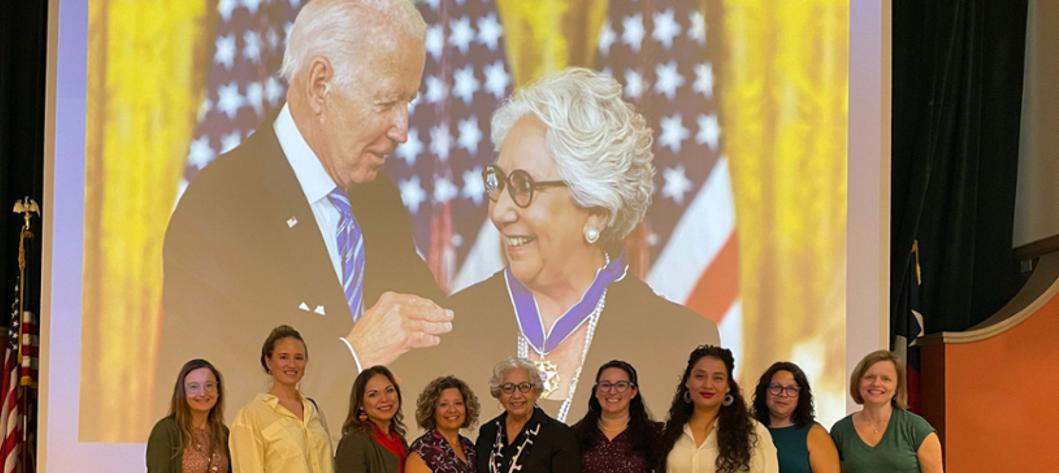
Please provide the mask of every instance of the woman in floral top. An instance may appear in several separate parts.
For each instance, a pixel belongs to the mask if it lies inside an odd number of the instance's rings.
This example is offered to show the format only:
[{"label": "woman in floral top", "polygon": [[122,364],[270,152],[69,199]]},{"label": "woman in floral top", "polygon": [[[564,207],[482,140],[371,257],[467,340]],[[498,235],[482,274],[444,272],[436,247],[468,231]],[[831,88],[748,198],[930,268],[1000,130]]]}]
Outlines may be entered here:
[{"label": "woman in floral top", "polygon": [[476,453],[474,445],[469,439],[459,434],[460,429],[471,427],[476,424],[479,410],[479,403],[476,396],[463,380],[450,376],[438,378],[429,383],[417,400],[416,416],[417,424],[427,432],[413,442],[406,462],[405,473],[474,473],[476,469]]},{"label": "woman in floral top", "polygon": [[192,359],[184,365],[176,380],[169,415],[158,422],[151,431],[146,450],[146,464],[148,473],[212,473],[231,472],[228,448],[229,429],[223,424],[224,392],[219,371],[209,362],[203,359]]}]

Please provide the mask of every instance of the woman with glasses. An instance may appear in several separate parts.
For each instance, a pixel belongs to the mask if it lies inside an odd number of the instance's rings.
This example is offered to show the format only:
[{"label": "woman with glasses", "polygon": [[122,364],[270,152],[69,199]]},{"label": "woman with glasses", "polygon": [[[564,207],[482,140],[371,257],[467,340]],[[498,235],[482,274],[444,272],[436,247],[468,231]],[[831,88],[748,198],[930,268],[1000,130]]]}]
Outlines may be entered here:
[{"label": "woman with glasses", "polygon": [[703,345],[696,348],[689,354],[684,372],[673,397],[665,427],[660,440],[656,471],[660,473],[778,473],[777,453],[766,428],[750,416],[739,386],[734,377],[734,358],[730,350],[713,345]]},{"label": "woman with glasses", "polygon": [[[564,422],[582,417],[593,393],[587,380],[592,366],[598,366],[619,354],[644,372],[640,389],[647,399],[667,397],[663,381],[668,369],[682,362],[684,347],[719,341],[716,323],[665,299],[630,272],[622,241],[641,222],[652,199],[654,173],[651,131],[642,115],[622,99],[622,86],[609,76],[577,67],[546,77],[515,94],[493,115],[491,135],[499,157],[484,168],[482,176],[489,218],[498,232],[507,267],[454,295],[448,303],[460,319],[438,347],[416,350],[400,360],[421,367],[437,360],[458,360],[455,375],[473,382],[480,359],[499,359],[513,355],[531,360],[541,372],[543,383],[539,403],[546,412]],[[485,386],[472,384],[475,390],[483,393]]]},{"label": "woman with glasses", "polygon": [[168,415],[157,423],[152,430],[147,443],[146,464],[148,473],[198,473],[231,472],[228,449],[229,430],[223,423],[223,412],[224,398],[220,372],[208,361],[201,359],[193,359],[184,364],[177,377]]},{"label": "woman with glasses", "polygon": [[542,380],[536,366],[527,359],[512,357],[502,361],[495,366],[489,380],[490,394],[500,402],[504,412],[481,426],[475,446],[479,473],[503,473],[522,472],[545,473],[574,473],[580,471],[580,456],[573,431],[566,425],[550,417],[535,404],[542,391]]},{"label": "woman with glasses", "polygon": [[578,438],[582,454],[582,471],[588,473],[648,473],[652,471],[655,460],[654,449],[662,428],[662,423],[652,421],[637,386],[637,372],[630,364],[619,360],[611,360],[600,367],[595,378],[594,395],[590,398],[588,412],[573,428]]},{"label": "woman with glasses", "polygon": [[806,375],[796,364],[786,361],[773,363],[761,376],[754,392],[752,414],[758,421],[767,426],[777,450],[780,473],[838,473],[840,469],[837,450],[826,429],[815,421],[813,397]]}]

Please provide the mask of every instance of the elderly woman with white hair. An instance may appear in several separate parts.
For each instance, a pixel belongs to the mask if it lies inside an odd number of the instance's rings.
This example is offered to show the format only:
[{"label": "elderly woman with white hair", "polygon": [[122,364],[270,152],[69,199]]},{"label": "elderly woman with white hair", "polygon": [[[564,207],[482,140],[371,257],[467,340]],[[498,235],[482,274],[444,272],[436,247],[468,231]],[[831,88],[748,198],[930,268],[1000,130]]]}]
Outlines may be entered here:
[{"label": "elderly woman with white hair", "polygon": [[489,393],[500,402],[504,412],[481,426],[476,444],[478,472],[499,473],[517,472],[554,473],[580,472],[580,457],[576,438],[571,428],[547,415],[535,404],[543,389],[541,377],[535,364],[525,358],[511,357],[497,363],[489,380]]},{"label": "elderly woman with white hair", "polygon": [[[583,417],[591,393],[591,380],[580,383],[585,365],[591,370],[616,357],[641,368],[641,394],[647,400],[665,400],[671,394],[665,391],[676,368],[683,365],[688,347],[720,342],[716,323],[661,297],[628,270],[622,241],[644,217],[653,191],[652,134],[644,118],[622,99],[622,88],[611,76],[575,67],[544,78],[516,93],[492,117],[492,138],[499,157],[482,172],[489,203],[489,216],[499,235],[508,267],[452,296],[448,304],[456,314],[452,332],[444,337],[440,346],[419,351],[415,356],[424,363],[442,359],[461,378],[474,381],[481,361],[515,355],[533,361],[543,377],[540,407],[561,421]],[[485,386],[471,384],[480,393]],[[657,412],[666,406],[654,405]]]}]

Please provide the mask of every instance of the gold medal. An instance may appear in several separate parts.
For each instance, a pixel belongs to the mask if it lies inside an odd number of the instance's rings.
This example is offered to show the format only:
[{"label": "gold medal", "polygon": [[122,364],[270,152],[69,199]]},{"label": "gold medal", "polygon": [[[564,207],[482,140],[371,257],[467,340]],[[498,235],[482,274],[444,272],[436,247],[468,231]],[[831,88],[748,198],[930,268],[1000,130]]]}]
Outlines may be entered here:
[{"label": "gold medal", "polygon": [[537,366],[543,382],[542,397],[547,398],[554,392],[559,389],[560,383],[560,377],[557,365],[553,362],[542,357],[532,362]]}]

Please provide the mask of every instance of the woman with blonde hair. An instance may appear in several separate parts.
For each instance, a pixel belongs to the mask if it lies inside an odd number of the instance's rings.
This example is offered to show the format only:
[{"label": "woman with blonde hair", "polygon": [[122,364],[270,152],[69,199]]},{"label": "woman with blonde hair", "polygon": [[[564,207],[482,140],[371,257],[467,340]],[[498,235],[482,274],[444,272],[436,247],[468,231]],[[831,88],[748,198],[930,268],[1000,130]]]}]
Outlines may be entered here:
[{"label": "woman with blonde hair", "polygon": [[867,355],[858,363],[851,376],[849,389],[852,399],[863,408],[835,423],[831,430],[831,435],[838,449],[842,471],[846,473],[890,472],[899,473],[943,473],[940,440],[932,427],[924,418],[907,411],[907,396],[904,366],[895,354],[886,350],[878,350]]}]

